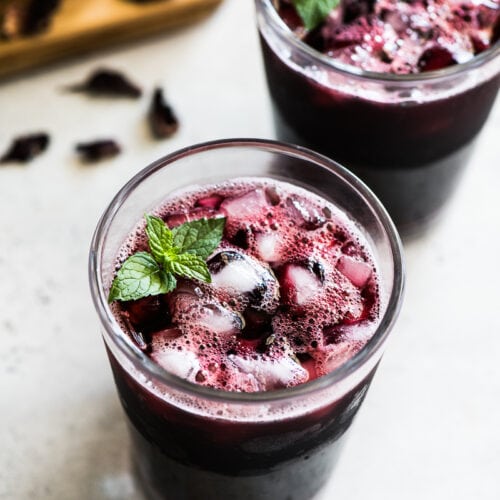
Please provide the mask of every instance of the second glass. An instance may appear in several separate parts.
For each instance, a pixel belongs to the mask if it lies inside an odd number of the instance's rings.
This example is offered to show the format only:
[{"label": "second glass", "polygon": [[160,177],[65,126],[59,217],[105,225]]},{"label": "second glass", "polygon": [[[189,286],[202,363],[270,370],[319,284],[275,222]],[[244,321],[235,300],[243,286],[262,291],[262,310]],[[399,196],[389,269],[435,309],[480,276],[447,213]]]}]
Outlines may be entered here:
[{"label": "second glass", "polygon": [[[398,314],[401,303],[403,284],[401,246],[393,225],[382,206],[365,185],[343,168],[327,158],[303,149],[269,141],[233,140],[203,144],[182,150],[156,162],[135,176],[117,195],[99,222],[92,245],[90,257],[90,279],[93,299],[100,318],[104,338],[121,402],[128,418],[133,445],[132,454],[139,480],[151,498],[169,500],[305,500],[310,498],[327,482],[347,432],[363,400],[382,355],[383,348]],[[134,344],[118,323],[107,301],[107,296],[120,246],[142,215],[160,205],[171,193],[236,177],[262,177],[286,181],[309,190],[332,202],[355,222],[370,244],[380,272],[380,321],[372,337],[361,350],[329,374],[301,385],[284,389],[250,393],[222,391],[195,384],[165,371]]]},{"label": "second glass", "polygon": [[369,72],[339,63],[302,42],[289,30],[276,11],[271,0],[256,0],[257,14],[269,90],[272,98],[277,135],[279,139],[309,147],[338,160],[352,170],[370,186],[385,205],[402,234],[406,236],[421,232],[435,217],[453,192],[473,149],[474,140],[486,121],[497,94],[500,82],[500,43],[466,63],[436,71],[418,74],[398,75]]}]

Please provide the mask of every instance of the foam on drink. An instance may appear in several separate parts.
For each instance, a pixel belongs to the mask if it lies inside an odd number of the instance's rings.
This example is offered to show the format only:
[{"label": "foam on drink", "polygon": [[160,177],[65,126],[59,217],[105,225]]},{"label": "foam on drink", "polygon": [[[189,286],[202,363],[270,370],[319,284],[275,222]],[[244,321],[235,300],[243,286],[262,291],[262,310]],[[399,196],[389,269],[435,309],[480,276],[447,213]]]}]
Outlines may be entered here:
[{"label": "foam on drink", "polygon": [[[378,325],[380,304],[377,268],[367,243],[352,222],[331,203],[301,188],[279,181],[255,179],[240,179],[215,185],[207,186],[172,197],[155,211],[170,227],[203,217],[227,217],[222,243],[206,261],[213,277],[210,284],[181,279],[175,291],[167,294],[114,305],[114,312],[125,330],[145,341],[142,347],[153,361],[175,375],[201,385],[231,391],[266,391],[298,385],[331,372],[358,352],[369,339]],[[123,246],[117,261],[117,269],[130,254],[148,248],[142,221]]]},{"label": "foam on drink", "polygon": [[296,36],[317,50],[337,61],[369,71],[398,74],[407,74],[438,70],[457,64],[465,63],[495,45],[500,37],[500,8],[498,0],[414,0],[410,1],[392,0],[342,0],[314,30],[307,31],[291,0],[278,0],[275,4],[279,14]]}]

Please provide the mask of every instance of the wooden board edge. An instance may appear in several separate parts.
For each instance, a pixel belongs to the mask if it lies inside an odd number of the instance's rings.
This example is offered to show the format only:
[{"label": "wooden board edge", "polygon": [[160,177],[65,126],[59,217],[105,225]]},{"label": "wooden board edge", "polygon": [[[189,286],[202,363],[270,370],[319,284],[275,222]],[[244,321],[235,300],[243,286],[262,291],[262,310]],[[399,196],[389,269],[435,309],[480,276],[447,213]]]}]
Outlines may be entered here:
[{"label": "wooden board edge", "polygon": [[158,34],[167,29],[176,28],[193,22],[197,22],[208,16],[223,0],[207,0],[198,5],[195,11],[178,11],[174,17],[170,12],[154,13],[141,17],[140,22],[130,19],[118,24],[105,26],[100,29],[87,32],[76,32],[72,35],[66,36],[63,45],[60,39],[44,38],[37,40],[36,55],[31,52],[32,48],[30,44],[25,43],[20,47],[0,54],[0,78],[8,77],[32,69],[36,69],[48,64],[75,56],[83,55],[123,43]]}]

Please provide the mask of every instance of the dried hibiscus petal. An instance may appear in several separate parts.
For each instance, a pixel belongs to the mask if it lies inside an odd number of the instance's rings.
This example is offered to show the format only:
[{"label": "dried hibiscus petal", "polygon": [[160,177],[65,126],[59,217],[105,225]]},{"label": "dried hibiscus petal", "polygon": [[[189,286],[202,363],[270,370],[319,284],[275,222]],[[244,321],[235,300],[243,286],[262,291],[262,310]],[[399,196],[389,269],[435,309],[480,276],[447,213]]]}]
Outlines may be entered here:
[{"label": "dried hibiscus petal", "polygon": [[439,70],[458,63],[448,49],[447,49],[438,45],[435,45],[425,50],[418,60],[418,67],[420,71],[430,71]]},{"label": "dried hibiscus petal", "polygon": [[325,39],[323,35],[324,23],[321,23],[313,29],[307,32],[303,38],[303,41],[308,45],[312,47],[321,52],[325,50],[326,46]]},{"label": "dried hibiscus petal", "polygon": [[343,11],[343,23],[349,23],[360,17],[366,17],[374,12],[374,8],[375,0],[345,0],[342,5]]},{"label": "dried hibiscus petal", "polygon": [[93,96],[122,97],[139,98],[142,94],[142,90],[121,73],[117,71],[101,68],[92,73],[84,82],[69,87],[68,90],[75,92],[79,92],[86,93]]},{"label": "dried hibiscus petal", "polygon": [[179,128],[179,122],[172,108],[165,100],[161,89],[157,88],[154,93],[149,113],[149,120],[152,133],[155,138],[160,139],[167,138],[173,135]]},{"label": "dried hibiscus petal", "polygon": [[14,139],[10,147],[4,155],[0,159],[0,163],[15,162],[26,163],[46,150],[50,141],[49,135],[45,133],[38,133],[18,137]]},{"label": "dried hibiscus petal", "polygon": [[80,143],[76,145],[76,150],[85,162],[95,162],[118,155],[121,151],[120,146],[113,140],[100,140],[86,143]]}]

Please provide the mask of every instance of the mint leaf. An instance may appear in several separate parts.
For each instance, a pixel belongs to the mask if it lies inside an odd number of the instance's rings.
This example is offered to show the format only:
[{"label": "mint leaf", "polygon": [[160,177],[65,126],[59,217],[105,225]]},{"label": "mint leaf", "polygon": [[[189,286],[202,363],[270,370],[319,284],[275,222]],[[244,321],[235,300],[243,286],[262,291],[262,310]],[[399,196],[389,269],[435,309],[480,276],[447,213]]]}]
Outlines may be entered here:
[{"label": "mint leaf", "polygon": [[176,276],[203,281],[211,283],[211,276],[205,261],[221,242],[226,218],[202,219],[185,223],[170,230],[163,220],[155,216],[145,215],[146,223],[146,232],[151,253],[147,252],[140,252],[132,255],[124,262],[118,271],[112,284],[108,298],[109,302],[116,300],[136,300],[151,295],[163,294],[173,291],[177,285]]},{"label": "mint leaf", "polygon": [[148,252],[139,252],[129,257],[122,265],[115,277],[109,293],[108,300],[110,302],[117,300],[125,301],[130,300],[136,300],[147,296],[167,293],[173,290],[176,285],[176,279],[172,274],[161,269],[158,264]]},{"label": "mint leaf", "polygon": [[292,0],[294,7],[304,23],[305,27],[309,30],[313,29],[324,20],[333,9],[339,5],[340,0]]},{"label": "mint leaf", "polygon": [[205,261],[197,255],[190,253],[183,253],[175,257],[175,260],[168,261],[168,270],[173,273],[179,276],[191,279],[195,279],[209,283],[211,282],[211,276]]},{"label": "mint leaf", "polygon": [[172,250],[173,242],[173,235],[171,230],[166,225],[163,220],[155,216],[145,215],[145,218],[147,223],[146,228],[146,232],[148,236],[148,243],[154,258],[158,263],[162,263],[166,253]]},{"label": "mint leaf", "polygon": [[173,245],[179,249],[179,253],[184,253],[188,252],[196,255],[204,260],[209,257],[212,252],[217,248],[221,241],[226,220],[224,217],[207,219],[205,218],[185,223],[172,229],[173,237]]}]

